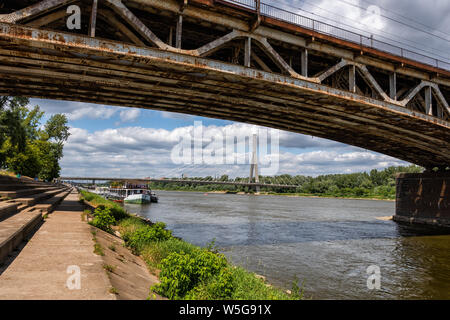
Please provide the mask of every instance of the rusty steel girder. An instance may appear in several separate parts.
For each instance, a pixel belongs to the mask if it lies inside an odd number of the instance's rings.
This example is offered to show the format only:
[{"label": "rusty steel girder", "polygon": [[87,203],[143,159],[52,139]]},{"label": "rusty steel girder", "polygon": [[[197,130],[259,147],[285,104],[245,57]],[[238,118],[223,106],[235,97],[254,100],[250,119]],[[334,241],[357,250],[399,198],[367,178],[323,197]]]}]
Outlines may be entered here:
[{"label": "rusty steel girder", "polygon": [[[364,56],[358,56],[344,48],[306,39],[300,35],[289,33],[289,28],[282,30],[270,29],[266,19],[259,17],[259,22],[248,28],[248,23],[216,10],[209,0],[200,7],[190,6],[201,1],[175,1],[131,0],[124,3],[119,0],[106,0],[93,3],[90,15],[90,27],[85,36],[56,30],[37,29],[47,24],[60,29],[61,6],[76,1],[56,0],[45,0],[18,11],[0,16],[0,95],[18,95],[51,99],[70,100],[171,111],[251,123],[331,139],[382,153],[429,168],[450,166],[450,110],[447,100],[450,78],[428,76],[428,69],[397,68]],[[183,48],[181,41],[183,27],[177,25],[177,46],[173,47],[172,30],[167,44],[161,37],[163,30],[153,32],[142,14],[127,7],[137,5],[143,10],[156,8],[185,18],[176,20],[179,25],[186,20],[193,24],[200,20],[224,26],[227,31],[210,35],[203,25],[204,36],[213,38],[208,42],[191,39],[190,49]],[[128,42],[96,38],[98,24],[96,12],[103,21],[113,25]],[[297,49],[288,49],[294,45],[301,51],[301,66],[286,58]],[[389,74],[388,95],[379,74],[373,75],[376,67]],[[233,57],[228,58],[222,54],[231,49]],[[307,69],[310,62],[315,64],[312,71]],[[425,100],[419,93],[426,90]],[[167,18],[163,18],[159,24],[166,23]],[[331,52],[335,60],[328,57]]]},{"label": "rusty steel girder", "polygon": [[450,163],[450,124],[446,121],[387,102],[365,97],[352,93],[305,80],[198,57],[152,48],[148,48],[82,36],[0,23],[0,39],[9,49],[0,49],[0,71],[4,77],[0,81],[0,95],[14,94],[32,97],[79,101],[165,110],[246,122],[326,138],[390,155],[425,167],[440,166]]}]

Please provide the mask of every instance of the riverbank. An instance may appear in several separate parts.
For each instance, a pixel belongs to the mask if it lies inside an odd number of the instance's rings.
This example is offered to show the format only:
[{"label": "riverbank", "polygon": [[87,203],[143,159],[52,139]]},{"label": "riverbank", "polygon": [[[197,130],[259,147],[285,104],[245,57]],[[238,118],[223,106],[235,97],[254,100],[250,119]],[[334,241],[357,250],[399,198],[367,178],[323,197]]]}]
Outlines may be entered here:
[{"label": "riverbank", "polygon": [[388,197],[390,198],[376,197],[355,197],[347,196],[349,197],[339,196],[322,195],[308,194],[299,194],[295,193],[291,194],[281,193],[259,193],[262,195],[273,195],[280,196],[297,197],[316,198],[333,199],[337,199],[358,200],[365,200],[386,201],[395,201],[395,195],[394,198]]},{"label": "riverbank", "polygon": [[276,288],[267,283],[264,278],[239,267],[231,265],[223,254],[219,253],[212,243],[204,248],[189,243],[173,236],[171,231],[166,229],[165,223],[153,223],[140,217],[131,215],[114,202],[109,203],[99,196],[82,190],[83,199],[98,207],[92,213],[93,219],[90,223],[111,233],[118,232],[124,241],[125,245],[145,261],[150,271],[159,278],[160,284],[154,285],[149,294],[150,299],[157,294],[173,299],[219,300],[223,299],[242,300],[287,300],[300,299],[304,296],[297,282],[293,285],[292,289],[288,292],[282,289]]}]

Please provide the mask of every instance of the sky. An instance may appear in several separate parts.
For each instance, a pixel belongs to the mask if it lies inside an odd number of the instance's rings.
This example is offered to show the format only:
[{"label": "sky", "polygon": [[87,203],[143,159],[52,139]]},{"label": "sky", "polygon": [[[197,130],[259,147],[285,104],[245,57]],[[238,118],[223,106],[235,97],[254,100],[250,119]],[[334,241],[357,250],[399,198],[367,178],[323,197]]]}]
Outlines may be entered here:
[{"label": "sky", "polygon": [[[61,162],[62,176],[153,177],[208,176],[219,176],[226,174],[232,177],[245,177],[249,175],[249,145],[244,143],[246,137],[251,137],[257,127],[241,123],[158,111],[62,101],[31,99],[30,106],[39,105],[48,117],[56,113],[64,113],[68,117],[71,135],[64,147],[64,156]],[[313,18],[331,23],[338,21],[348,29],[360,30],[382,36],[385,41],[399,41],[404,44],[450,60],[450,5],[448,0],[317,0],[284,1],[275,1],[277,5]],[[409,165],[405,162],[381,154],[331,141],[309,136],[279,131],[277,148],[271,147],[269,156],[260,155],[261,168],[268,157],[272,163],[277,162],[277,168],[269,174],[284,174],[317,176],[323,174],[361,172],[396,165]],[[203,146],[207,151],[213,144],[215,136],[225,134],[236,136],[237,145],[242,142],[241,149],[237,148],[232,152],[246,154],[248,162],[244,163],[224,164],[174,163],[174,151],[186,137],[190,137],[199,121],[203,127]],[[218,148],[211,153],[223,151]],[[263,128],[259,128],[260,132],[265,132]]]}]

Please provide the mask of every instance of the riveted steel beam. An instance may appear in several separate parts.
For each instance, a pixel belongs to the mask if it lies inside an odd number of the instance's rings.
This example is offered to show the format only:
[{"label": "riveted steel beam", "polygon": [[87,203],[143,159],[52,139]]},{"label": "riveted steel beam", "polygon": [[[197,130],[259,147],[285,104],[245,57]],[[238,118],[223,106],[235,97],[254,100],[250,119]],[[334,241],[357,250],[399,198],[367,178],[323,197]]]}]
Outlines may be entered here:
[{"label": "riveted steel beam", "polygon": [[91,14],[90,18],[89,31],[89,36],[91,37],[95,37],[96,31],[97,18],[98,4],[98,0],[92,0]]},{"label": "riveted steel beam", "polygon": [[62,9],[33,20],[25,24],[28,26],[36,28],[44,26],[54,22],[65,17],[67,15],[67,11],[66,9]]},{"label": "riveted steel beam", "polygon": [[431,86],[425,86],[425,113],[432,116],[433,114],[432,95],[432,90]]},{"label": "riveted steel beam", "polygon": [[251,59],[252,49],[251,47],[252,43],[252,39],[251,37],[247,37],[245,40],[245,45],[244,62],[244,66],[247,67],[251,67]]},{"label": "riveted steel beam", "polygon": [[115,12],[131,25],[136,31],[148,41],[157,47],[161,49],[169,50],[174,48],[168,45],[161,40],[148,28],[143,24],[141,20],[134,15],[122,2],[121,0],[105,0]]},{"label": "riveted steel beam", "polygon": [[176,29],[176,48],[181,49],[182,43],[182,39],[183,21],[183,16],[181,13],[179,16],[178,14]]},{"label": "riveted steel beam", "polygon": [[389,96],[391,100],[396,101],[397,99],[397,73],[395,72],[391,72],[389,75]]},{"label": "riveted steel beam", "polygon": [[1,93],[11,93],[59,99],[76,99],[85,101],[150,108],[229,119],[268,126],[296,132],[307,133],[359,146],[425,165],[433,165],[450,162],[448,132],[450,124],[446,121],[393,104],[315,83],[307,79],[281,75],[199,57],[147,47],[139,47],[127,44],[84,36],[34,29],[16,25],[0,24],[0,42],[5,45],[0,51],[0,64],[3,78],[0,82]]},{"label": "riveted steel beam", "polygon": [[263,49],[263,50],[273,61],[280,69],[288,73],[290,76],[298,78],[303,78],[303,77],[293,70],[291,66],[279,55],[269,43],[266,38],[254,37],[254,39],[258,41],[261,46],[259,47]]},{"label": "riveted steel beam", "polygon": [[115,17],[112,11],[103,9],[100,9],[98,12],[100,18],[112,26],[113,26],[124,35],[133,43],[139,46],[145,46],[145,43],[137,36],[130,29],[117,19]]},{"label": "riveted steel beam", "polygon": [[233,31],[197,49],[192,51],[192,55],[202,56],[203,57],[207,56],[217,50],[221,48],[229,42],[237,38],[246,36],[243,33],[236,30],[233,30]]},{"label": "riveted steel beam", "polygon": [[76,0],[45,0],[25,8],[9,14],[0,15],[0,22],[16,23],[22,20],[31,18],[34,16],[44,13],[48,11],[73,2]]},{"label": "riveted steel beam", "polygon": [[354,63],[354,65],[358,67],[358,68],[361,72],[364,78],[368,81],[370,85],[385,101],[389,101],[393,103],[396,103],[396,101],[391,99],[384,91],[380,86],[378,83],[371,74],[365,65],[358,64]]},{"label": "riveted steel beam", "polygon": [[305,77],[308,77],[308,49],[305,48],[300,50],[300,56],[301,74],[301,75]]},{"label": "riveted steel beam", "polygon": [[327,70],[323,72],[317,77],[317,81],[321,83],[322,82],[327,78],[349,64],[349,61],[342,59],[341,61],[332,67]]},{"label": "riveted steel beam", "polygon": [[[8,40],[13,43],[26,43],[31,46],[54,48],[56,45],[68,48],[68,51],[76,49],[82,52],[96,52],[97,55],[120,55],[131,61],[145,61],[145,63],[157,65],[165,64],[182,66],[188,70],[192,69],[201,68],[204,72],[215,71],[227,74],[280,84],[308,91],[312,94],[317,93],[332,95],[344,100],[359,101],[362,103],[380,107],[404,114],[413,114],[410,110],[387,102],[361,96],[356,94],[341,90],[332,88],[300,78],[296,78],[243,67],[227,63],[160,50],[153,48],[134,47],[134,46],[96,38],[85,37],[77,35],[45,30],[32,29],[27,27],[0,23],[0,38]],[[427,119],[427,115],[414,114],[415,117]],[[428,119],[434,123],[439,122],[439,120],[433,119]]]},{"label": "riveted steel beam", "polygon": [[[421,80],[430,80],[430,71],[421,70],[419,67],[410,67],[406,66],[400,69],[397,68],[398,63],[387,61],[382,57],[378,58],[367,55],[355,55],[355,50],[344,48],[340,45],[332,45],[327,43],[316,41],[307,43],[307,35],[302,35],[302,32],[289,32],[290,30],[271,27],[262,24],[251,33],[258,36],[283,42],[292,45],[323,53],[332,56],[349,60],[391,72],[397,72],[398,74],[417,78]],[[208,10],[207,6],[213,6],[213,1],[207,1],[203,7],[194,6],[186,8],[183,14],[185,16],[223,26],[232,29],[248,32],[249,28],[248,23],[241,19],[216,11]],[[179,5],[176,1],[172,0],[161,1],[157,0],[132,0],[127,5],[145,10],[148,8],[155,8],[176,13],[179,11]],[[450,87],[450,79],[447,77],[434,77],[433,82]],[[294,30],[297,27],[292,26]]]}]

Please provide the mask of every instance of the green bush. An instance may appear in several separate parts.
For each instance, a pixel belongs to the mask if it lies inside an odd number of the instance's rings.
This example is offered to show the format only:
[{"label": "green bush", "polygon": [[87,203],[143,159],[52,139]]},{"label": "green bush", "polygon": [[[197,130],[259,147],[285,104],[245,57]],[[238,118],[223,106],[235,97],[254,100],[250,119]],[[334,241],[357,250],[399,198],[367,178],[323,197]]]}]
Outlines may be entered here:
[{"label": "green bush", "polygon": [[93,214],[94,215],[94,219],[90,222],[90,224],[98,228],[107,232],[112,233],[111,225],[115,225],[116,221],[112,215],[110,209],[103,206],[100,207],[96,208]]},{"label": "green bush", "polygon": [[127,217],[128,217],[128,215],[124,209],[115,207],[116,206],[110,206],[102,204],[100,205],[98,205],[94,212],[94,217],[97,210],[99,211],[108,210],[108,214],[112,216],[116,221],[119,221]]},{"label": "green bush", "polygon": [[200,249],[194,245],[176,238],[172,238],[166,241],[155,242],[151,243],[144,247],[141,253],[144,259],[148,265],[152,268],[156,268],[160,269],[160,265],[162,260],[166,258],[170,253],[174,252],[179,253],[183,252],[184,253],[190,254]]},{"label": "green bush", "polygon": [[[213,277],[221,274],[227,265],[227,259],[222,255],[213,253],[204,249],[200,249],[190,254],[173,252],[166,258],[161,261],[160,284],[153,287],[153,290],[171,299],[177,299],[182,298],[191,290],[203,282],[206,282]],[[222,278],[224,283],[217,283],[213,284],[207,290],[216,291],[221,287],[231,288],[232,286],[228,283],[229,279],[225,271]]]},{"label": "green bush", "polygon": [[112,206],[114,207],[110,207],[111,213],[112,216],[118,221],[126,218],[129,216],[127,212],[122,208],[117,206]]},{"label": "green bush", "polygon": [[166,226],[163,222],[159,222],[150,226],[146,225],[139,227],[133,232],[126,232],[123,237],[127,245],[132,249],[134,253],[140,253],[143,247],[148,244],[154,242],[164,241],[169,239],[173,236],[170,230],[165,230]]},{"label": "green bush", "polygon": [[193,289],[187,293],[184,299],[189,300],[224,300],[231,299],[234,289],[235,282],[234,277],[232,271],[228,268],[223,268],[217,276],[213,277],[206,281],[201,282],[200,284]]}]

